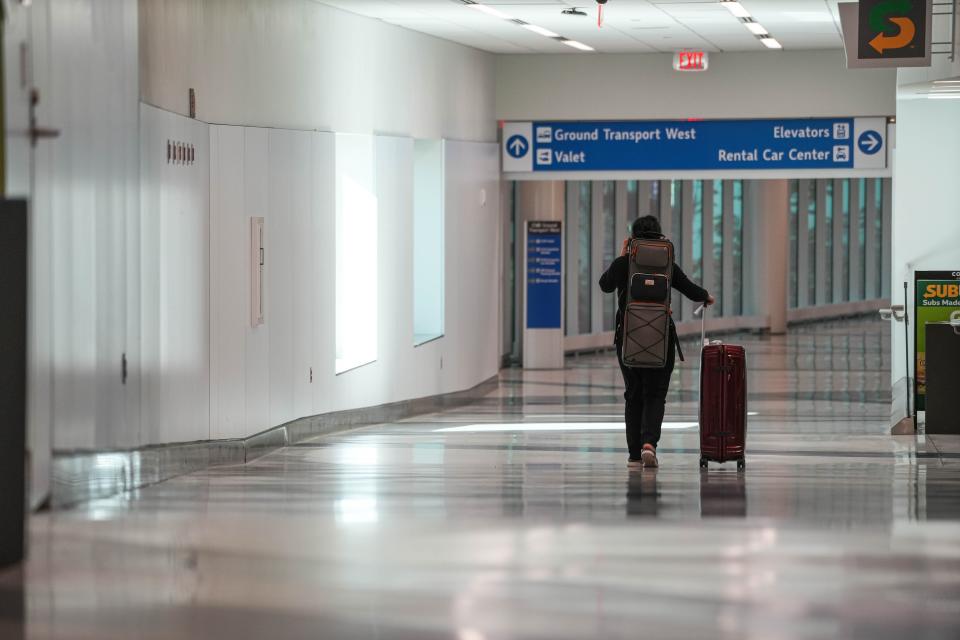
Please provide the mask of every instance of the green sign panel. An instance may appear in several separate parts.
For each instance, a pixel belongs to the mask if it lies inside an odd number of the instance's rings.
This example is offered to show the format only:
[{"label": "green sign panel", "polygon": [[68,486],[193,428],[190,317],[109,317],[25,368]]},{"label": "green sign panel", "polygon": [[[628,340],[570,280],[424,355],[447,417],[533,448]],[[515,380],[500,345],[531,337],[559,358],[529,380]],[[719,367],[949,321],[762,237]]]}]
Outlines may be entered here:
[{"label": "green sign panel", "polygon": [[927,0],[859,0],[859,20],[858,57],[862,59],[907,58],[922,58],[926,56],[927,23]]},{"label": "green sign panel", "polygon": [[960,271],[918,271],[915,275],[915,373],[916,379],[915,388],[915,406],[917,411],[925,411],[926,381],[926,335],[925,327],[926,323],[949,321],[954,314],[960,313]]}]

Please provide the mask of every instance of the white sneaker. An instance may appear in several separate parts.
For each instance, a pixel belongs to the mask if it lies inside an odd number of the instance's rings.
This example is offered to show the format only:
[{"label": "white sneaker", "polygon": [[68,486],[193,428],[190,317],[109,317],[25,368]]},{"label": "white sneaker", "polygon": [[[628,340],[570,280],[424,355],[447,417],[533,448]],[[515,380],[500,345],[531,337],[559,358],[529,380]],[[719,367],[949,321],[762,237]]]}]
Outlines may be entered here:
[{"label": "white sneaker", "polygon": [[644,468],[654,468],[658,467],[658,462],[655,450],[651,445],[644,445],[641,455],[642,464]]}]

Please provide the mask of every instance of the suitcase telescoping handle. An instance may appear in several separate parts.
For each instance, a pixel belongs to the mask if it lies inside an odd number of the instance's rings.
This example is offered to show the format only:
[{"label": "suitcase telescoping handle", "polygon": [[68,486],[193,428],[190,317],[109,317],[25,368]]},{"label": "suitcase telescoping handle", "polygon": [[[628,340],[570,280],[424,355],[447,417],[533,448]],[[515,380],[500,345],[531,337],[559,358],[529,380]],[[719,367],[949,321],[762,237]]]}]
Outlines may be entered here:
[{"label": "suitcase telescoping handle", "polygon": [[701,347],[706,346],[707,342],[705,336],[705,321],[707,305],[704,303],[699,306],[694,312],[695,316],[699,315],[701,318]]}]

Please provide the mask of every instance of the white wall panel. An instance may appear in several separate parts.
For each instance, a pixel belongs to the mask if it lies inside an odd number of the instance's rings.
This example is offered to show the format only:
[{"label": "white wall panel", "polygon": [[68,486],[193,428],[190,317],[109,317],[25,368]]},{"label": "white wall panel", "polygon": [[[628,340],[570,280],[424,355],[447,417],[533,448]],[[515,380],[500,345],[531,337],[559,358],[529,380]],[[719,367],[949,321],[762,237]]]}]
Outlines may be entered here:
[{"label": "white wall panel", "polygon": [[[443,380],[444,392],[466,388],[496,373],[499,367],[497,348],[497,295],[497,269],[499,250],[497,229],[499,164],[496,145],[448,141],[445,152],[447,247],[446,256],[447,334],[449,349],[444,361]],[[482,190],[487,194],[482,205]]]},{"label": "white wall panel", "polygon": [[244,184],[244,131],[241,127],[211,127],[210,245],[211,389],[211,438],[237,437],[246,433],[246,334],[250,327],[250,289],[249,285],[250,263],[250,223],[244,207],[245,195],[236,185]]},{"label": "white wall panel", "polygon": [[[245,368],[244,391],[246,419],[243,431],[229,433],[231,438],[258,433],[270,426],[270,354],[269,345],[270,331],[267,323],[254,329],[250,328],[245,314],[243,319],[234,319],[238,324],[243,322],[245,342]],[[242,128],[244,144],[241,162],[244,169],[242,183],[234,183],[226,186],[243,194],[242,218],[247,221],[251,217],[264,217],[266,240],[269,244],[272,220],[269,202],[269,131],[264,129]],[[246,275],[231,276],[241,281],[236,287],[245,287],[248,291]],[[271,252],[266,255],[266,272],[270,270]],[[269,306],[266,311],[266,323],[271,321]]]},{"label": "white wall panel", "polygon": [[[143,330],[141,367],[142,383],[142,444],[200,440],[210,438],[209,256],[210,252],[209,219],[209,133],[207,125],[144,105],[141,109],[142,199],[141,241],[143,270],[141,276]],[[196,151],[196,164],[183,165],[166,162],[167,139],[193,145]]]},{"label": "white wall panel", "polygon": [[291,301],[292,341],[293,345],[290,374],[293,394],[291,410],[294,418],[312,414],[311,382],[309,372],[314,366],[314,325],[312,313],[316,291],[316,279],[311,267],[315,259],[316,226],[312,200],[314,196],[311,180],[312,176],[312,139],[315,134],[297,132],[291,151],[290,217],[292,233],[290,245],[286,250],[291,254],[291,271],[288,277],[292,284],[293,296]]},{"label": "white wall panel", "polygon": [[265,325],[269,333],[270,353],[270,421],[273,426],[295,418],[293,403],[293,360],[295,347],[293,329],[293,301],[296,294],[293,277],[293,249],[297,232],[293,212],[293,176],[295,157],[294,152],[298,135],[309,136],[308,133],[274,130],[269,132],[268,199],[268,230],[266,241],[267,266],[265,276],[267,288],[264,294],[267,312]]},{"label": "white wall panel", "polygon": [[314,341],[315,359],[313,393],[313,412],[318,414],[332,411],[336,405],[334,389],[335,335],[336,320],[335,309],[335,235],[335,135],[330,133],[312,133],[312,162],[313,210],[316,229],[313,266],[314,272],[314,305],[313,314],[315,326]]}]

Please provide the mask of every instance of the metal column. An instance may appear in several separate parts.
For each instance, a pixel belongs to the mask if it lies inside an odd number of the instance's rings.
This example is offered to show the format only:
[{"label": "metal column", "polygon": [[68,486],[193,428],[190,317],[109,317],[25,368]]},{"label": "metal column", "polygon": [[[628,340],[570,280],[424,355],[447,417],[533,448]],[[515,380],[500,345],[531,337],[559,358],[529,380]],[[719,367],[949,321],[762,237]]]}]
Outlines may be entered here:
[{"label": "metal column", "polygon": [[579,297],[578,292],[579,258],[579,201],[580,181],[568,181],[565,187],[565,195],[566,211],[564,228],[565,250],[564,262],[565,266],[564,306],[565,330],[565,335],[575,335],[579,333],[578,311]]},{"label": "metal column", "polygon": [[[681,238],[674,238],[674,242],[681,241],[680,266],[689,276],[693,270],[693,186],[692,181],[683,181],[681,189],[681,217],[682,221],[681,230]],[[678,321],[692,317],[693,303],[684,297],[682,303],[679,308],[680,314]]]},{"label": "metal column", "polygon": [[832,232],[833,236],[833,299],[834,303],[844,302],[844,250],[842,238],[843,234],[843,179],[834,179],[833,216]]},{"label": "metal column", "polygon": [[699,284],[712,293],[714,288],[714,274],[718,268],[714,263],[713,220],[713,205],[714,199],[713,180],[703,180],[702,221],[702,280]]},{"label": "metal column", "polygon": [[878,263],[878,252],[881,248],[877,246],[876,229],[878,215],[875,189],[874,185],[875,179],[868,179],[865,184],[867,192],[866,203],[865,237],[866,253],[865,265],[866,281],[866,288],[864,292],[864,299],[875,299],[880,297],[881,284]]},{"label": "metal column", "polygon": [[860,179],[850,179],[850,196],[849,243],[849,273],[850,301],[863,300],[862,281],[860,266],[860,242],[859,231],[860,209],[859,205],[860,191]]},{"label": "metal column", "polygon": [[808,216],[810,180],[797,180],[798,193],[797,216],[797,241],[795,249],[797,256],[797,289],[796,293],[797,307],[809,306],[813,302],[808,300],[809,282],[809,223]]},{"label": "metal column", "polygon": [[819,305],[828,304],[827,277],[827,272],[829,264],[829,257],[827,253],[827,237],[833,230],[827,228],[826,202],[827,180],[818,180],[816,194],[817,199],[816,208],[816,252],[815,256],[816,262],[816,297],[815,304]]}]

